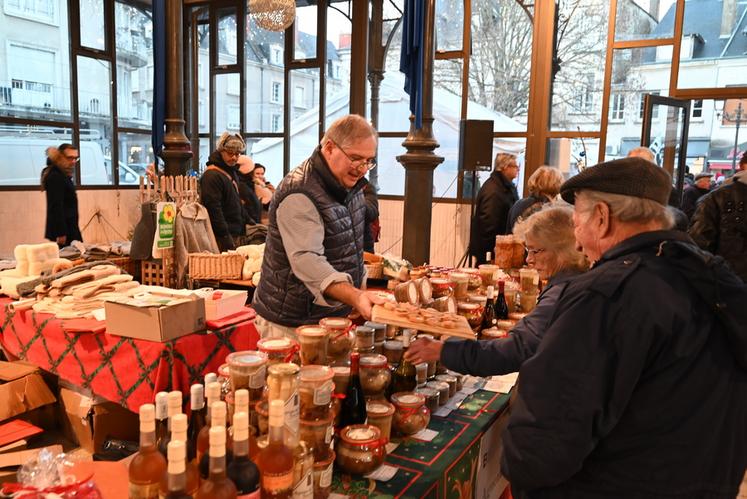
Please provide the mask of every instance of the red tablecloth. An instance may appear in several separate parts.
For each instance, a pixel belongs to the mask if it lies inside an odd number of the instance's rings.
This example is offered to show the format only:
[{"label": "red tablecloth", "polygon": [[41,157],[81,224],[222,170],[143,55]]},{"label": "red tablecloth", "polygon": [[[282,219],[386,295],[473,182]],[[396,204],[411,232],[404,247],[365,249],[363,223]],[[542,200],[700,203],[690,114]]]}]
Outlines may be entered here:
[{"label": "red tablecloth", "polygon": [[230,352],[255,348],[259,336],[252,319],[205,333],[192,334],[164,343],[153,342],[110,335],[106,333],[70,333],[63,331],[62,322],[51,315],[24,311],[7,314],[5,305],[11,301],[3,297],[0,301],[0,341],[7,354],[30,362],[57,375],[64,380],[111,401],[116,402],[136,412],[141,404],[153,402],[155,394],[159,391],[180,390],[186,396],[192,383],[200,382],[206,372],[215,372]]}]

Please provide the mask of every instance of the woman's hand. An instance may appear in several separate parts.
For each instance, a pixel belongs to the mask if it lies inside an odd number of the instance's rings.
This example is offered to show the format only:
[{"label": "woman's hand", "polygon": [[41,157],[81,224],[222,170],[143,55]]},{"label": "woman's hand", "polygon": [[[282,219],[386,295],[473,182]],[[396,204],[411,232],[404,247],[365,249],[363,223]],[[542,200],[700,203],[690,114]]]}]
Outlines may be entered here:
[{"label": "woman's hand", "polygon": [[426,338],[422,338],[411,343],[405,355],[406,360],[407,360],[414,364],[439,361],[441,355],[441,351],[443,347],[443,342]]}]

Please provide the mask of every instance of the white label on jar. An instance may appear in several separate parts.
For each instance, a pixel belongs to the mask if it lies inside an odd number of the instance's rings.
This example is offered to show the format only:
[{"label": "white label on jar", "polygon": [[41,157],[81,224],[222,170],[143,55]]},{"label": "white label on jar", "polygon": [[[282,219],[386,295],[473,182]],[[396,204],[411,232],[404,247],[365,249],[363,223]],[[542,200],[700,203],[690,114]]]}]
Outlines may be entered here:
[{"label": "white label on jar", "polygon": [[320,488],[326,488],[331,486],[333,474],[333,464],[331,461],[327,468],[322,472],[319,480],[319,484]]},{"label": "white label on jar", "polygon": [[313,475],[310,470],[294,487],[292,495],[293,499],[312,499],[314,490],[313,489]]},{"label": "white label on jar", "polygon": [[285,427],[295,435],[297,435],[299,430],[300,409],[299,398],[298,394],[296,393],[287,400],[285,404]]},{"label": "white label on jar", "polygon": [[329,444],[332,442],[332,438],[334,433],[334,427],[330,425],[327,429],[325,437],[325,443]]},{"label": "white label on jar", "polygon": [[257,389],[261,388],[265,385],[266,377],[266,367],[267,366],[263,365],[249,376],[249,387],[252,389]]},{"label": "white label on jar", "polygon": [[314,405],[321,406],[328,405],[331,401],[331,395],[334,387],[334,383],[330,380],[329,380],[323,384],[315,389],[314,392],[313,401]]}]

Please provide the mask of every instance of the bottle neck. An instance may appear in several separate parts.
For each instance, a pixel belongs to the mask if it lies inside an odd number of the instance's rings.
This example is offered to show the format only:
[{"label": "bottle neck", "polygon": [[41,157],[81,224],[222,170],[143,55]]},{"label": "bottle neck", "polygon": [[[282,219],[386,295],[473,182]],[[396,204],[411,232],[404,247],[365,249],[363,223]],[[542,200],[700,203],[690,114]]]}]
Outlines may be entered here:
[{"label": "bottle neck", "polygon": [[351,375],[357,376],[359,372],[359,357],[357,356],[352,356],[351,359],[350,371]]},{"label": "bottle neck", "polygon": [[180,492],[185,491],[186,487],[186,475],[184,471],[176,473],[169,472],[167,481],[168,487],[169,492]]},{"label": "bottle neck", "polygon": [[139,441],[140,449],[141,451],[147,448],[155,447],[156,439],[156,435],[155,431],[141,431]]},{"label": "bottle neck", "polygon": [[209,478],[212,482],[218,479],[222,479],[226,477],[226,458],[225,454],[220,456],[215,456],[211,455],[209,458]]},{"label": "bottle neck", "polygon": [[248,456],[249,452],[249,442],[247,438],[242,440],[233,440],[233,451],[234,457],[244,457]]},{"label": "bottle neck", "polygon": [[284,430],[283,426],[269,426],[269,443],[272,444],[284,445]]}]

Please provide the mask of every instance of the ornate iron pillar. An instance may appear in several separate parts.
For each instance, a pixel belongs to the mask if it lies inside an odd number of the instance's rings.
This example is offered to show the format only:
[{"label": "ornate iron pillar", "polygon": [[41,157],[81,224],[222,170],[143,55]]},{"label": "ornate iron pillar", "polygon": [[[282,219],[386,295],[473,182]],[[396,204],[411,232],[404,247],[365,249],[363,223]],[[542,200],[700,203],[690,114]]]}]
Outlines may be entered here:
[{"label": "ornate iron pillar", "polygon": [[166,85],[166,107],[164,147],[161,155],[165,163],[165,175],[184,175],[187,171],[188,163],[192,156],[190,142],[185,133],[184,109],[183,102],[184,69],[183,48],[184,39],[183,34],[183,7],[182,0],[166,0],[166,58],[167,62]]},{"label": "ornate iron pillar", "polygon": [[425,30],[423,48],[424,52],[423,75],[423,113],[422,128],[415,129],[415,118],[411,114],[409,134],[403,143],[408,152],[396,158],[406,169],[404,208],[403,241],[402,256],[417,266],[430,261],[431,208],[433,196],[433,171],[444,159],[433,152],[439,145],[434,136],[432,126],[434,120],[432,115],[433,93],[434,39],[434,24],[435,0],[425,0],[424,19]]}]

